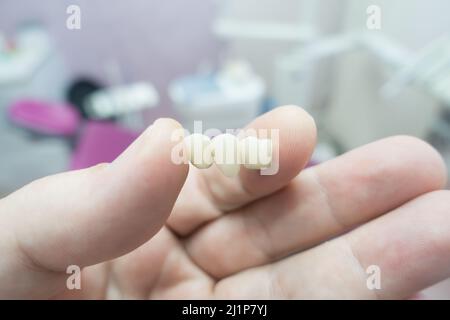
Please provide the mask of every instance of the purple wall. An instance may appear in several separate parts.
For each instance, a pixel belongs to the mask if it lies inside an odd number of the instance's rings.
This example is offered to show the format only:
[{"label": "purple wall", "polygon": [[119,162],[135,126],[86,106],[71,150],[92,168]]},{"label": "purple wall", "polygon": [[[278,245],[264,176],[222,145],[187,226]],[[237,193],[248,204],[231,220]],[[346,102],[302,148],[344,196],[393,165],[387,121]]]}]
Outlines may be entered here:
[{"label": "purple wall", "polygon": [[[73,74],[89,74],[106,81],[105,62],[112,59],[119,61],[125,81],[148,80],[156,85],[162,97],[162,105],[167,106],[166,87],[170,80],[179,75],[191,72],[202,62],[215,62],[219,51],[219,44],[211,32],[211,23],[215,13],[215,6],[212,0],[172,0],[168,1],[154,0],[46,0],[40,1],[24,0],[0,0],[0,30],[9,33],[14,32],[14,26],[29,19],[43,22],[55,38],[55,42],[62,52]],[[73,31],[66,29],[66,7],[71,4],[80,5],[82,14],[82,29]],[[170,114],[170,108],[165,108],[159,112]]]}]

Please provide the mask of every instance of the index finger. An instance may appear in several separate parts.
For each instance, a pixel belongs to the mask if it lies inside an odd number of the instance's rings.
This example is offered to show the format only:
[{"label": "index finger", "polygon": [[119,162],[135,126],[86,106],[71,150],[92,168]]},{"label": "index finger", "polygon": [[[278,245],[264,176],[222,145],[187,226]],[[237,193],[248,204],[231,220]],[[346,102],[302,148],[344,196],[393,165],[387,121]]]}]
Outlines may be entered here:
[{"label": "index finger", "polygon": [[[206,170],[200,170],[192,168],[186,184],[186,190],[183,190],[178,199],[173,212],[169,220],[170,227],[179,234],[186,235],[201,225],[216,218],[225,212],[233,210],[272,193],[286,186],[308,163],[316,143],[316,127],[313,118],[302,108],[295,106],[283,106],[275,109],[257,118],[244,129],[252,129],[257,132],[262,129],[267,131],[276,130],[279,138],[272,140],[274,150],[278,150],[278,154],[274,154],[275,159],[278,163],[278,172],[272,175],[261,175],[259,170],[250,170],[242,166],[238,177],[232,178],[226,177],[214,166]],[[187,210],[194,196],[202,206],[196,205],[191,210]],[[190,184],[195,184],[196,188],[192,188]]]}]

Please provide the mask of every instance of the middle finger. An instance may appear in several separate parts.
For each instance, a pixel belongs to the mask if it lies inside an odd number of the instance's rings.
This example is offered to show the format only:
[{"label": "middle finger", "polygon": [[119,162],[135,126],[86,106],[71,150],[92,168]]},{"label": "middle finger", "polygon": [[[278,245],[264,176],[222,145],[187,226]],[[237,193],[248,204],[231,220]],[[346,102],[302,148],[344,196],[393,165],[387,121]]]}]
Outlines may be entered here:
[{"label": "middle finger", "polygon": [[393,137],[367,145],[321,165],[305,170],[284,189],[275,194],[225,216],[205,226],[186,240],[186,247],[193,260],[212,276],[219,279],[241,270],[271,262],[291,254],[319,244],[383,214],[422,194],[442,188],[445,183],[446,171],[441,158],[435,150],[420,140],[408,137]]}]

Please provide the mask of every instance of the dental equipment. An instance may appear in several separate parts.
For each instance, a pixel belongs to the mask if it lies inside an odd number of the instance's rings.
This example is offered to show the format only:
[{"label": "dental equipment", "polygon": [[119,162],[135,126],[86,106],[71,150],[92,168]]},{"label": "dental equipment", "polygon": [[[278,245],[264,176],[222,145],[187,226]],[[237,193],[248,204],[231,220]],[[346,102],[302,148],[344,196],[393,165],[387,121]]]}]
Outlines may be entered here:
[{"label": "dental equipment", "polygon": [[194,122],[200,120],[205,128],[216,128],[220,130],[242,127],[252,120],[259,114],[266,91],[265,84],[261,78],[255,74],[249,64],[244,61],[227,61],[216,73],[200,73],[193,75],[182,77],[172,82],[169,87],[168,94],[173,104],[174,108],[181,117],[183,124],[188,130],[192,131]]},{"label": "dental equipment", "polygon": [[141,82],[129,85],[113,87],[95,92],[87,98],[86,107],[86,112],[91,118],[98,119],[103,119],[126,114],[132,112],[144,110],[156,106],[159,100],[158,95],[154,87],[148,83]]}]

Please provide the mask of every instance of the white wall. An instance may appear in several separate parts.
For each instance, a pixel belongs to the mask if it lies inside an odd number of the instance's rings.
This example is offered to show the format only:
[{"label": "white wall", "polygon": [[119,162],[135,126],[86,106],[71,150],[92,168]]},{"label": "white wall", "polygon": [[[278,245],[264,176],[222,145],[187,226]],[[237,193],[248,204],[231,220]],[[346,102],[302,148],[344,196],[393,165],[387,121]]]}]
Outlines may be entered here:
[{"label": "white wall", "polygon": [[[387,101],[382,100],[378,92],[380,88],[388,79],[381,66],[368,54],[358,52],[345,55],[338,60],[332,95],[330,99],[330,110],[328,115],[327,128],[348,149],[385,136],[397,134],[412,134],[423,138],[437,115],[438,105],[435,100],[421,90],[415,90],[407,89],[394,99]],[[375,1],[361,0],[349,0],[346,9],[344,24],[344,31],[367,31],[366,24],[366,8],[373,3],[380,6],[382,10],[382,27],[380,31],[370,31],[383,34],[395,39],[400,43],[415,52],[437,37],[450,30],[450,20],[447,15],[450,10],[450,1],[442,0],[423,1],[419,0],[379,0]]]}]

